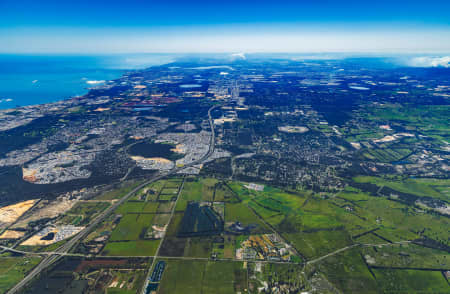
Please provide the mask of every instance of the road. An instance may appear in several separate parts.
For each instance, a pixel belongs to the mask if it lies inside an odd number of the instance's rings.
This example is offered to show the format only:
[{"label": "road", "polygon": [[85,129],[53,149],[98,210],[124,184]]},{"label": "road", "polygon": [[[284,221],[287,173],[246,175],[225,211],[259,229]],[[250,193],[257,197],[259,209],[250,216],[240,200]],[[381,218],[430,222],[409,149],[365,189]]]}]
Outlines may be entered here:
[{"label": "road", "polygon": [[[164,259],[187,260],[210,261],[238,262],[244,262],[242,261],[251,262],[264,263],[287,264],[302,264],[307,265],[316,263],[321,261],[327,258],[347,250],[357,247],[379,247],[392,246],[402,244],[408,244],[414,242],[408,240],[406,241],[400,241],[389,243],[379,243],[355,244],[341,248],[337,250],[312,260],[310,260],[305,263],[299,262],[299,263],[287,261],[256,260],[250,260],[231,258],[220,258],[212,259],[208,257],[196,257],[174,256],[162,256],[157,254],[153,256],[147,256],[149,255],[141,256],[114,256],[114,258],[155,258]],[[0,246],[3,250],[21,254],[28,255],[37,255],[35,256],[50,255],[57,254],[65,256],[91,257],[91,255],[71,253],[61,253],[53,251],[51,252],[33,252],[17,250],[10,247]],[[111,258],[111,256],[98,256],[95,258]]]},{"label": "road", "polygon": [[159,180],[176,173],[184,169],[200,163],[204,161],[212,155],[215,149],[215,136],[214,125],[211,114],[211,111],[216,108],[222,105],[213,105],[208,111],[208,117],[211,133],[208,152],[201,158],[197,160],[187,164],[182,167],[175,167],[169,171],[158,175],[141,184],[128,193],[100,214],[85,228],[59,248],[53,254],[46,257],[23,279],[6,293],[10,294],[17,293],[18,291],[33,279],[41,272],[61,258],[63,254],[69,252],[79,241],[85,237],[101,222],[119,206],[126,201],[141,189],[151,183]]}]

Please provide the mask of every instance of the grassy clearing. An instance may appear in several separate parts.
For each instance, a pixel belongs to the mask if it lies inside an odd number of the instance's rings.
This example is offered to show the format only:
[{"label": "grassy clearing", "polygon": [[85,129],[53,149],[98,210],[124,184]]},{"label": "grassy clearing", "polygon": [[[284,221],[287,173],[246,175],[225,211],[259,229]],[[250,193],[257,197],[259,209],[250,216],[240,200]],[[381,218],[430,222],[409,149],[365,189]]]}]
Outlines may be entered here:
[{"label": "grassy clearing", "polygon": [[282,233],[282,236],[292,244],[298,251],[304,255],[309,259],[320,257],[327,254],[344,247],[348,246],[352,244],[347,232],[343,230],[337,231],[321,231],[309,233]]},{"label": "grassy clearing", "polygon": [[246,278],[247,272],[243,267],[242,263],[234,262],[208,262],[206,266],[203,283],[202,284],[202,293],[216,293],[220,294],[235,293],[241,291],[243,292],[243,289],[247,288],[245,281],[246,281],[247,277]]},{"label": "grassy clearing", "polygon": [[161,240],[139,240],[137,241],[128,241],[108,242],[102,251],[102,255],[107,256],[154,256]]},{"label": "grassy clearing", "polygon": [[358,183],[369,183],[374,184],[378,186],[385,186],[397,191],[405,193],[411,194],[422,197],[432,197],[448,201],[450,194],[450,180],[426,179],[410,179],[412,178],[405,179],[393,176],[384,178],[379,177],[367,176],[359,176],[352,179]]},{"label": "grassy clearing", "polygon": [[153,224],[161,227],[167,225],[170,220],[170,218],[171,214],[167,213],[168,214],[156,214],[153,219]]},{"label": "grassy clearing", "polygon": [[173,202],[160,202],[158,206],[157,211],[159,213],[170,213],[172,211],[173,207],[175,204],[175,202],[171,201]]},{"label": "grassy clearing", "polygon": [[110,240],[111,241],[137,240],[141,239],[144,235],[148,228],[151,226],[154,215],[150,214],[125,214],[121,219],[119,223],[116,227],[112,233]]},{"label": "grassy clearing", "polygon": [[372,264],[377,266],[392,267],[418,268],[437,269],[450,268],[450,257],[447,252],[434,249],[428,248],[413,244],[398,244],[400,245],[395,245],[379,247],[367,247],[362,249],[362,254],[372,261]]},{"label": "grassy clearing", "polygon": [[[347,213],[342,213],[336,208],[338,220],[345,224],[346,229],[354,236],[370,229],[379,228],[375,233],[391,241],[401,241],[419,238],[421,234],[444,244],[449,244],[447,227],[450,225],[450,220],[437,214],[421,212],[413,207],[381,197],[374,197],[357,191],[345,191],[338,194],[353,210],[351,214]],[[430,184],[436,184],[436,181],[430,181]],[[361,218],[354,218],[356,214]],[[334,203],[339,203],[333,199]]]},{"label": "grassy clearing", "polygon": [[78,202],[65,214],[68,215],[73,215],[80,216],[83,218],[77,222],[80,225],[85,225],[89,223],[93,217],[101,212],[110,206],[110,203],[104,202]]},{"label": "grassy clearing", "polygon": [[109,191],[103,194],[96,198],[98,200],[108,200],[119,199],[131,191],[142,183],[142,181],[138,181],[134,182],[129,182],[125,183],[120,187],[111,191]]},{"label": "grassy clearing", "polygon": [[364,261],[357,250],[350,250],[330,257],[322,261],[314,267],[320,271],[323,272],[329,281],[344,293],[379,293],[377,284],[374,278],[371,274]]},{"label": "grassy clearing", "polygon": [[180,196],[182,200],[189,201],[213,201],[214,188],[218,181],[218,180],[210,178],[188,178],[185,182],[183,189]]},{"label": "grassy clearing", "polygon": [[411,150],[403,148],[396,148],[394,149],[386,148],[384,149],[370,149],[364,152],[363,155],[369,159],[378,161],[379,162],[390,162],[397,161],[411,154],[412,152]]},{"label": "grassy clearing", "polygon": [[156,212],[158,207],[158,203],[156,202],[143,202],[131,201],[127,201],[121,205],[117,208],[116,213],[120,214],[131,213],[154,213]]},{"label": "grassy clearing", "polygon": [[203,257],[207,258],[211,256],[211,254],[213,247],[212,239],[203,237],[199,238],[197,237],[193,237],[188,239],[184,252],[184,256],[189,257]]},{"label": "grassy clearing", "polygon": [[242,263],[238,262],[216,262],[196,261],[166,260],[167,264],[160,286],[158,293],[161,294],[166,293],[175,294],[180,293],[184,294],[199,293],[216,293],[223,294],[241,292],[246,288],[246,272],[243,268]]},{"label": "grassy clearing", "polygon": [[202,285],[203,276],[206,264],[206,262],[200,261],[188,261],[172,260],[168,260],[162,279],[158,293],[163,294],[165,293],[170,294],[183,293],[181,294],[199,293]]},{"label": "grassy clearing", "polygon": [[234,193],[224,184],[226,183],[219,183],[216,185],[214,199],[215,201],[226,202],[237,202],[239,201],[236,197]]},{"label": "grassy clearing", "polygon": [[115,212],[118,214],[133,213],[138,213],[142,211],[146,204],[145,202],[141,202],[127,201],[119,206],[116,210]]},{"label": "grassy clearing", "polygon": [[400,270],[372,269],[375,275],[380,289],[384,293],[448,293],[449,286],[441,272],[437,271]]},{"label": "grassy clearing", "polygon": [[225,222],[235,222],[239,221],[242,225],[246,226],[251,225],[257,225],[254,232],[270,232],[270,230],[258,217],[252,210],[242,203],[225,203]]},{"label": "grassy clearing", "polygon": [[26,273],[28,272],[35,266],[40,262],[40,258],[35,257],[31,258],[27,257],[0,257],[0,293],[6,293],[8,289],[12,287],[25,277]]}]

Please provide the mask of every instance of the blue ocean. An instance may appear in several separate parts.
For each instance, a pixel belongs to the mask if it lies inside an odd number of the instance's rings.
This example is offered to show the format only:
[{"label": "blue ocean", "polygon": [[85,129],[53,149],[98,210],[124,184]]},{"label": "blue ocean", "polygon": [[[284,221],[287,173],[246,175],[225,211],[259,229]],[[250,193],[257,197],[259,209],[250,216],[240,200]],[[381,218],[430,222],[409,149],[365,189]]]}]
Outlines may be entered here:
[{"label": "blue ocean", "polygon": [[13,107],[53,102],[88,93],[88,88],[100,84],[104,81],[117,78],[127,71],[167,63],[172,61],[176,58],[172,55],[160,54],[150,54],[91,56],[40,55],[36,56],[28,55],[8,55],[0,54],[0,109],[15,108]]}]

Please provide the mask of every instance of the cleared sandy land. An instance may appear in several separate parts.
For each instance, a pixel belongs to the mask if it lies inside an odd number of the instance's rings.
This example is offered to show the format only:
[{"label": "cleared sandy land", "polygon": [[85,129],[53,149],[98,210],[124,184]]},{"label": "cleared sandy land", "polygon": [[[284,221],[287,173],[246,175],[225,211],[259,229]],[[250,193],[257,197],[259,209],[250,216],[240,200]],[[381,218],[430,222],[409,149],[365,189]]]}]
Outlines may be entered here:
[{"label": "cleared sandy land", "polygon": [[12,227],[15,228],[26,228],[29,222],[39,220],[43,218],[54,218],[70,209],[78,200],[72,200],[58,199],[49,203],[43,201],[38,204],[36,211],[34,211],[32,215],[26,218],[21,220]]},{"label": "cleared sandy land", "polygon": [[[40,235],[36,234],[37,235],[34,235],[25,241],[20,244],[22,245],[31,246],[35,246],[40,245],[42,246],[49,245],[56,242],[52,239],[53,240],[41,240],[42,237],[44,237],[44,235]],[[55,229],[48,232],[49,233],[55,233],[55,235],[58,231],[56,228]]]},{"label": "cleared sandy land", "polygon": [[354,148],[359,150],[361,148],[361,144],[357,142],[350,142],[350,143]]},{"label": "cleared sandy land", "polygon": [[214,119],[214,124],[219,125],[221,125],[225,123],[226,122],[233,122],[237,120],[234,118],[217,118],[219,119]]},{"label": "cleared sandy land", "polygon": [[39,200],[37,199],[32,199],[34,200],[29,200],[21,202],[11,205],[0,208],[0,229],[4,229],[5,228],[16,221],[16,220],[28,210]]},{"label": "cleared sandy land", "polygon": [[165,158],[159,157],[146,158],[141,156],[132,156],[131,158],[135,161],[140,168],[147,170],[154,170],[165,171],[169,170],[174,167],[174,163],[173,162]]},{"label": "cleared sandy land", "polygon": [[23,178],[23,180],[33,183],[34,182],[37,180],[36,176],[37,170],[33,169],[22,168]]},{"label": "cleared sandy land", "polygon": [[171,161],[165,158],[159,157],[147,158],[140,156],[131,156],[132,159],[136,161],[146,160],[149,161],[154,161],[160,163],[170,163]]},{"label": "cleared sandy land", "polygon": [[96,109],[93,111],[100,112],[107,111],[111,109],[109,108],[104,108],[100,107]]},{"label": "cleared sandy land", "polygon": [[0,235],[0,239],[16,239],[20,238],[24,236],[25,232],[21,231],[7,230]]},{"label": "cleared sandy land", "polygon": [[[22,245],[31,246],[44,246],[49,245],[68,238],[76,234],[81,231],[85,227],[78,227],[70,225],[65,225],[67,226],[49,227],[45,228],[26,240],[20,244]],[[49,240],[41,240],[46,236],[51,233],[55,234],[53,238]]]},{"label": "cleared sandy land", "polygon": [[292,133],[304,133],[310,130],[306,127],[302,126],[281,126],[277,128],[279,129],[278,130],[283,132]]},{"label": "cleared sandy land", "polygon": [[377,143],[388,142],[396,140],[397,139],[393,136],[387,135],[389,136],[386,136],[380,139],[374,140],[373,141]]},{"label": "cleared sandy land", "polygon": [[173,152],[181,154],[185,154],[186,153],[186,149],[184,145],[185,144],[177,144],[175,148],[169,149]]}]

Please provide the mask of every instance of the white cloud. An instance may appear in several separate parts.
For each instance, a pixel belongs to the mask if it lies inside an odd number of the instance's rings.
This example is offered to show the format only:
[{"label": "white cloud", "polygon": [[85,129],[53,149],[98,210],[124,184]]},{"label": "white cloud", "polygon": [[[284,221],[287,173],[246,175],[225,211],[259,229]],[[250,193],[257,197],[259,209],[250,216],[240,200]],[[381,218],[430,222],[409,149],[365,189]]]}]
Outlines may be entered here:
[{"label": "white cloud", "polygon": [[235,59],[240,59],[245,60],[246,58],[245,53],[241,52],[239,53],[235,53],[231,54],[232,58]]},{"label": "white cloud", "polygon": [[408,63],[409,66],[418,67],[444,67],[449,68],[450,66],[450,56],[434,57],[422,56],[424,57],[415,57],[411,59]]},{"label": "white cloud", "polygon": [[86,83],[92,85],[101,84],[105,82],[105,80],[89,80],[87,81],[86,82]]}]

